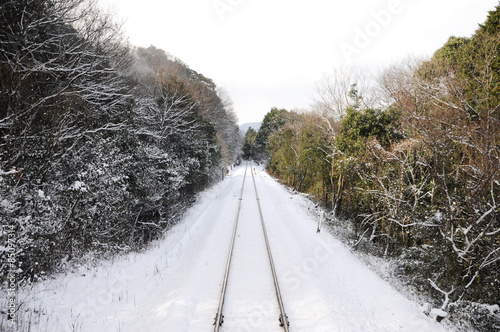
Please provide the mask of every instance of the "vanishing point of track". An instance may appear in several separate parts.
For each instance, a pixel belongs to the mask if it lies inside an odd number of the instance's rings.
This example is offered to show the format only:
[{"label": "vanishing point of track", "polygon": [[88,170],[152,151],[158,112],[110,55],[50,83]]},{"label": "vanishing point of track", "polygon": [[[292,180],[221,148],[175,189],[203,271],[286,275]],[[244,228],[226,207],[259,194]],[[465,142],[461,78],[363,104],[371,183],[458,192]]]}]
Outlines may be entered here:
[{"label": "vanishing point of track", "polygon": [[[245,168],[238,206],[228,256],[222,288],[219,303],[218,310],[215,319],[214,328],[214,332],[218,332],[220,327],[223,323],[223,309],[229,275],[233,253],[234,245],[236,237],[243,196],[243,191],[245,184],[246,176],[248,167],[248,163]],[[255,195],[257,201],[259,213],[263,234],[265,241],[275,289],[277,301],[279,306],[280,313],[278,321],[283,330],[287,332],[289,331],[289,324],[287,315],[286,315],[280,289],[268,238],[265,224],[259,200],[254,174],[251,169],[251,173],[254,187]]]}]

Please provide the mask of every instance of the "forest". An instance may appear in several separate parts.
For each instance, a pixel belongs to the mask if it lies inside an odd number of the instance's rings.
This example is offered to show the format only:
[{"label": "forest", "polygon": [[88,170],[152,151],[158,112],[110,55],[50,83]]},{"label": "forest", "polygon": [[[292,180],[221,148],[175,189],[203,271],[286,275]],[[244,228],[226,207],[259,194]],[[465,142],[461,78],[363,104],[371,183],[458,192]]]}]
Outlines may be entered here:
[{"label": "forest", "polygon": [[[0,217],[1,221],[0,244],[12,243],[11,248],[0,246],[0,281],[5,282],[8,275],[14,273],[18,285],[42,279],[79,261],[89,261],[132,250],[140,250],[171,227],[194,201],[197,193],[221,178],[222,169],[233,162],[240,149],[240,138],[231,100],[226,92],[209,79],[166,52],[155,47],[141,48],[130,46],[111,16],[98,9],[95,1],[77,0],[5,0],[0,4]],[[9,258],[12,250],[16,259]]]},{"label": "forest", "polygon": [[172,227],[195,201],[197,194],[221,178],[224,170],[242,153],[244,158],[267,163],[269,173],[294,190],[308,195],[328,211],[328,224],[350,228],[349,243],[353,249],[372,253],[394,260],[396,276],[448,313],[448,319],[467,323],[478,331],[500,330],[500,321],[491,308],[500,298],[500,166],[500,4],[471,37],[451,37],[429,60],[410,57],[381,71],[374,79],[363,68],[343,67],[325,75],[317,84],[314,109],[308,112],[271,108],[258,131],[251,129],[241,139],[232,102],[227,92],[171,54],[153,46],[146,48],[131,46],[110,14],[99,10],[95,0],[3,0],[0,5],[0,239],[0,259],[0,282],[6,283],[14,272],[17,286],[39,281],[78,262],[95,260],[134,250],[142,250]]},{"label": "forest", "polygon": [[430,59],[408,58],[383,70],[372,79],[362,68],[342,67],[327,75],[317,84],[314,111],[308,112],[273,108],[265,117],[259,130],[250,129],[244,137],[243,157],[267,162],[270,173],[296,191],[308,194],[330,211],[329,221],[332,225],[346,219],[352,232],[348,240],[352,248],[373,252],[396,261],[395,273],[418,293],[426,294],[449,315],[450,320],[465,321],[479,331],[491,331],[500,329],[500,322],[488,305],[498,305],[500,297],[500,225],[498,218],[500,201],[500,6],[498,6],[470,38],[451,37]]}]

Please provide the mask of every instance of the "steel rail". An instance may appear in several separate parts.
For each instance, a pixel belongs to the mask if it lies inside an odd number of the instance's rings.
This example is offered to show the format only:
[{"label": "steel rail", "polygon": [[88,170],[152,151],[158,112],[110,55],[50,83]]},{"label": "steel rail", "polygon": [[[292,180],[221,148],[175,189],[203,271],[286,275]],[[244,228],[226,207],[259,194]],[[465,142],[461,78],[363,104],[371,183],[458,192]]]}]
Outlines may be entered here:
[{"label": "steel rail", "polygon": [[237,230],[241,206],[242,202],[243,191],[244,187],[248,165],[247,163],[245,170],[243,181],[240,194],[236,217],[234,224],[234,227],[228,257],[222,288],[219,302],[218,311],[215,318],[214,327],[214,332],[218,332],[220,327],[223,322],[223,316],[222,312],[223,308],[226,291],[232,257]]},{"label": "steel rail", "polygon": [[260,218],[266,244],[269,260],[273,276],[276,293],[277,298],[280,309],[280,314],[279,321],[281,326],[283,327],[284,331],[289,332],[289,325],[288,318],[285,312],[281,293],[278,281],[274,263],[272,256],[268,238],[266,229],[259,198],[253,171],[251,169],[252,178],[257,201]]}]

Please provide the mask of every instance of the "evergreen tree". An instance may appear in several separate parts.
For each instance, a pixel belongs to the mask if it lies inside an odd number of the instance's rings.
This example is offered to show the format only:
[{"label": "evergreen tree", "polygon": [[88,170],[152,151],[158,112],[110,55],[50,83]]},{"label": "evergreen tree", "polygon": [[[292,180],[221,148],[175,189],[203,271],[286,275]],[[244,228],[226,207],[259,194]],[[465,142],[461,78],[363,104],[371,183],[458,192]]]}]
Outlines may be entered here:
[{"label": "evergreen tree", "polygon": [[484,31],[488,34],[493,35],[498,34],[500,31],[500,5],[496,5],[498,6],[494,10],[489,12],[488,18],[484,24],[480,24],[480,31]]},{"label": "evergreen tree", "polygon": [[269,136],[273,133],[279,130],[285,123],[285,114],[288,112],[284,109],[272,108],[265,116],[262,123],[258,133],[257,140],[257,144],[258,148],[264,151],[269,143]]},{"label": "evergreen tree", "polygon": [[242,158],[245,160],[250,160],[255,158],[256,157],[257,147],[257,132],[251,127],[250,127],[245,134],[243,141],[243,153]]}]

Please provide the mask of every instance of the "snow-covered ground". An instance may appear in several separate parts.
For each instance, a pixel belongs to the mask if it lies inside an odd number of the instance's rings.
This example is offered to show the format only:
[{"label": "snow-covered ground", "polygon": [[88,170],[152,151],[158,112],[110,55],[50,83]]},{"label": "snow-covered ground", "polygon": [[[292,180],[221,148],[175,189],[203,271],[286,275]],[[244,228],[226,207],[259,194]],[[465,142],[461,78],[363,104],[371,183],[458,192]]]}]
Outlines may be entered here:
[{"label": "snow-covered ground", "polygon": [[[201,194],[196,205],[189,210],[183,221],[173,228],[163,240],[159,241],[148,251],[130,254],[92,268],[81,267],[78,272],[56,276],[18,294],[18,301],[23,303],[19,331],[173,331],[212,331],[218,303],[245,168],[243,164],[232,171],[224,181]],[[262,168],[253,164],[256,182],[285,308],[290,324],[290,331],[319,331],[366,332],[377,331],[432,332],[443,331],[442,327],[423,314],[419,305],[408,300],[365,266],[340,242],[325,231],[316,234],[317,221],[307,209],[312,205],[306,198],[291,193],[274,181]],[[279,314],[268,258],[265,250],[254,191],[249,169],[244,190],[239,224],[224,309],[225,319],[220,331],[280,331],[278,320]]]}]

